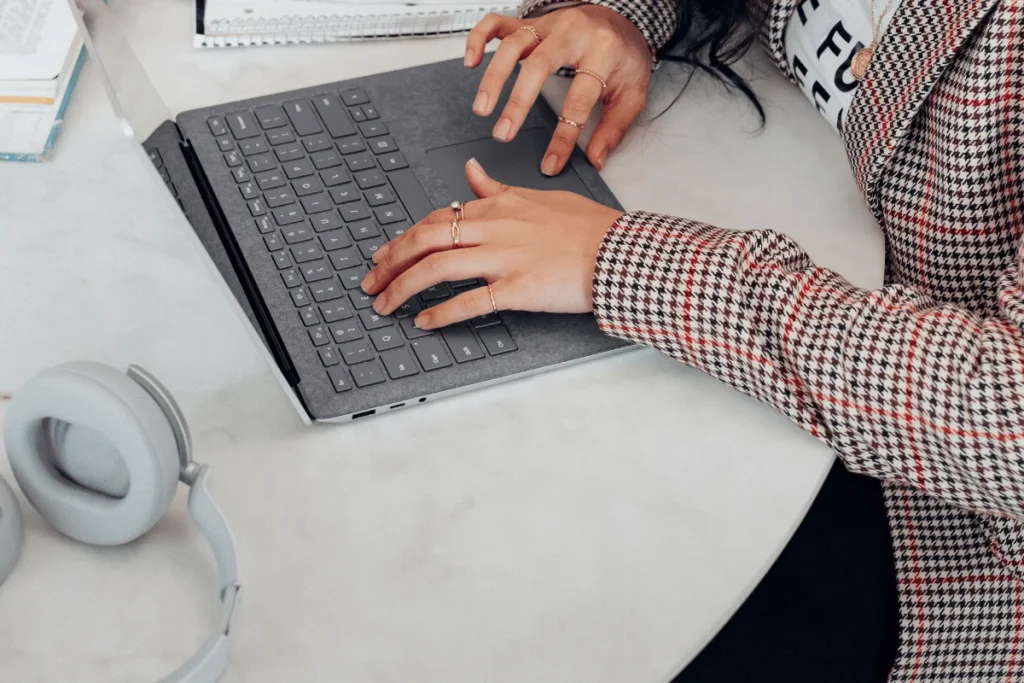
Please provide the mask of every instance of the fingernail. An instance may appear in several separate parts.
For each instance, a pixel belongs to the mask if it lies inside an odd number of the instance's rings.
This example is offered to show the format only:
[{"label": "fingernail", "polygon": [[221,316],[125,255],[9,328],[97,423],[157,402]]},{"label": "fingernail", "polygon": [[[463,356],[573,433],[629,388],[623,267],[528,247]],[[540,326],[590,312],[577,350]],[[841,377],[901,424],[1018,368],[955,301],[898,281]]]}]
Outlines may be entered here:
[{"label": "fingernail", "polygon": [[502,118],[495,128],[493,134],[495,138],[501,141],[506,141],[508,140],[512,125],[511,121],[507,118]]},{"label": "fingernail", "polygon": [[553,154],[549,154],[544,160],[541,167],[541,170],[544,175],[551,176],[556,174],[559,161],[558,155]]},{"label": "fingernail", "polygon": [[372,307],[378,314],[382,314],[385,309],[386,298],[381,294],[374,302]]},{"label": "fingernail", "polygon": [[364,278],[361,284],[362,291],[369,293],[369,291],[372,287],[376,279],[376,274],[373,270],[364,277]]},{"label": "fingernail", "polygon": [[473,53],[471,49],[467,49],[465,53],[464,65],[467,67],[471,67],[473,60]]},{"label": "fingernail", "polygon": [[415,327],[421,329],[426,329],[429,324],[429,316],[423,313],[422,313],[415,318],[414,323]]},{"label": "fingernail", "polygon": [[488,93],[480,92],[474,101],[473,108],[474,113],[482,116],[488,113],[487,109],[489,98],[487,94]]},{"label": "fingernail", "polygon": [[608,154],[608,150],[602,150],[599,154],[595,165],[598,170],[602,169],[607,159]]},{"label": "fingernail", "polygon": [[379,263],[388,249],[388,245],[385,244],[378,249],[372,256],[372,260],[375,264]]},{"label": "fingernail", "polygon": [[481,164],[473,157],[467,162],[471,165],[477,169],[481,170],[482,171],[483,170]]}]

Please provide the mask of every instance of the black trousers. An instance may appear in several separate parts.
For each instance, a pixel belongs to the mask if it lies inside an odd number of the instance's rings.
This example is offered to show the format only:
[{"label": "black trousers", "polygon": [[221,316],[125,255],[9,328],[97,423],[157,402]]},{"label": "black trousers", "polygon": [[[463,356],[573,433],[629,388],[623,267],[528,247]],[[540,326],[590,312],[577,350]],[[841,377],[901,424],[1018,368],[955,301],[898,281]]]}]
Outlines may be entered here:
[{"label": "black trousers", "polygon": [[672,683],[885,683],[895,658],[898,642],[898,606],[893,554],[880,483],[865,476],[851,474],[837,459],[811,509],[779,558],[734,617]]}]

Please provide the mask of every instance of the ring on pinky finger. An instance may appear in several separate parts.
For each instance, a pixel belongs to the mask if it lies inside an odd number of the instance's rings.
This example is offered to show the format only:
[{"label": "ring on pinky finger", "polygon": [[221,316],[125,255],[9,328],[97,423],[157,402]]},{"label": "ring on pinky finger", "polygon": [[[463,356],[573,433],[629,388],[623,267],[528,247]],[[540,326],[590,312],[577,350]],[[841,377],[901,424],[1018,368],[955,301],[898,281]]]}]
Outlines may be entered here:
[{"label": "ring on pinky finger", "polygon": [[491,291],[498,288],[497,283],[490,286],[481,286],[458,295],[453,298],[426,309],[417,315],[414,326],[424,330],[440,328],[494,312],[491,295]]}]

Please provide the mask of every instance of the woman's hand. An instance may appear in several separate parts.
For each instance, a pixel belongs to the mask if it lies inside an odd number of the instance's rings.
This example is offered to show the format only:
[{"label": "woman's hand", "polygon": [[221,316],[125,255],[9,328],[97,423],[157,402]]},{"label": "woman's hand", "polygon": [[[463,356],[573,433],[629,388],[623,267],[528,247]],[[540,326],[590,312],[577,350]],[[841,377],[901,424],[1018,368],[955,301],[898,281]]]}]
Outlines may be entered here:
[{"label": "woman's hand", "polygon": [[[363,290],[378,295],[373,308],[380,314],[389,315],[408,299],[437,283],[482,277],[491,284],[495,305],[500,309],[571,313],[581,313],[593,310],[592,291],[597,253],[606,231],[623,213],[570,192],[543,192],[506,186],[488,176],[478,162],[472,160],[465,167],[470,186],[481,200],[465,204],[465,219],[460,222],[460,249],[453,249],[452,208],[439,210],[377,251],[373,258],[375,266],[363,281]],[[422,329],[435,329],[494,311],[488,287],[478,287],[421,312],[414,322]]]},{"label": "woman's hand", "polygon": [[[508,78],[519,61],[524,60],[516,83],[493,132],[495,139],[508,142],[515,137],[547,78],[563,66],[585,69],[601,76],[608,83],[605,90],[598,78],[580,73],[574,78],[561,113],[561,117],[580,124],[585,124],[598,99],[606,103],[602,118],[587,148],[588,159],[600,170],[608,153],[619,145],[634,120],[644,108],[653,64],[653,54],[644,36],[634,24],[614,10],[594,5],[583,5],[552,12],[536,19],[522,20],[491,14],[484,18],[468,35],[465,62],[467,67],[474,68],[482,62],[485,45],[496,37],[502,41],[484,75],[472,110],[484,117],[492,113]],[[579,128],[560,122],[540,168],[544,174],[555,175],[563,169],[581,132]],[[540,36],[540,43],[531,30],[519,30],[525,26],[531,27]]]}]

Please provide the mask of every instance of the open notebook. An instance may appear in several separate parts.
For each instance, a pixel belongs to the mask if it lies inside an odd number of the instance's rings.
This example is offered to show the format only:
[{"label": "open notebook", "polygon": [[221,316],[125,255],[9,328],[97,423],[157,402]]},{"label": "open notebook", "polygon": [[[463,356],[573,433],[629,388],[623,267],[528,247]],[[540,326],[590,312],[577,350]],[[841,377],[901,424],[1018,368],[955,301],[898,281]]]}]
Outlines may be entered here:
[{"label": "open notebook", "polygon": [[490,11],[513,15],[519,7],[513,0],[498,2],[482,0],[419,0],[407,2],[383,2],[372,0],[195,0],[196,31],[194,41],[196,47],[214,47],[301,43],[331,42],[372,38],[437,35],[468,30]]}]

